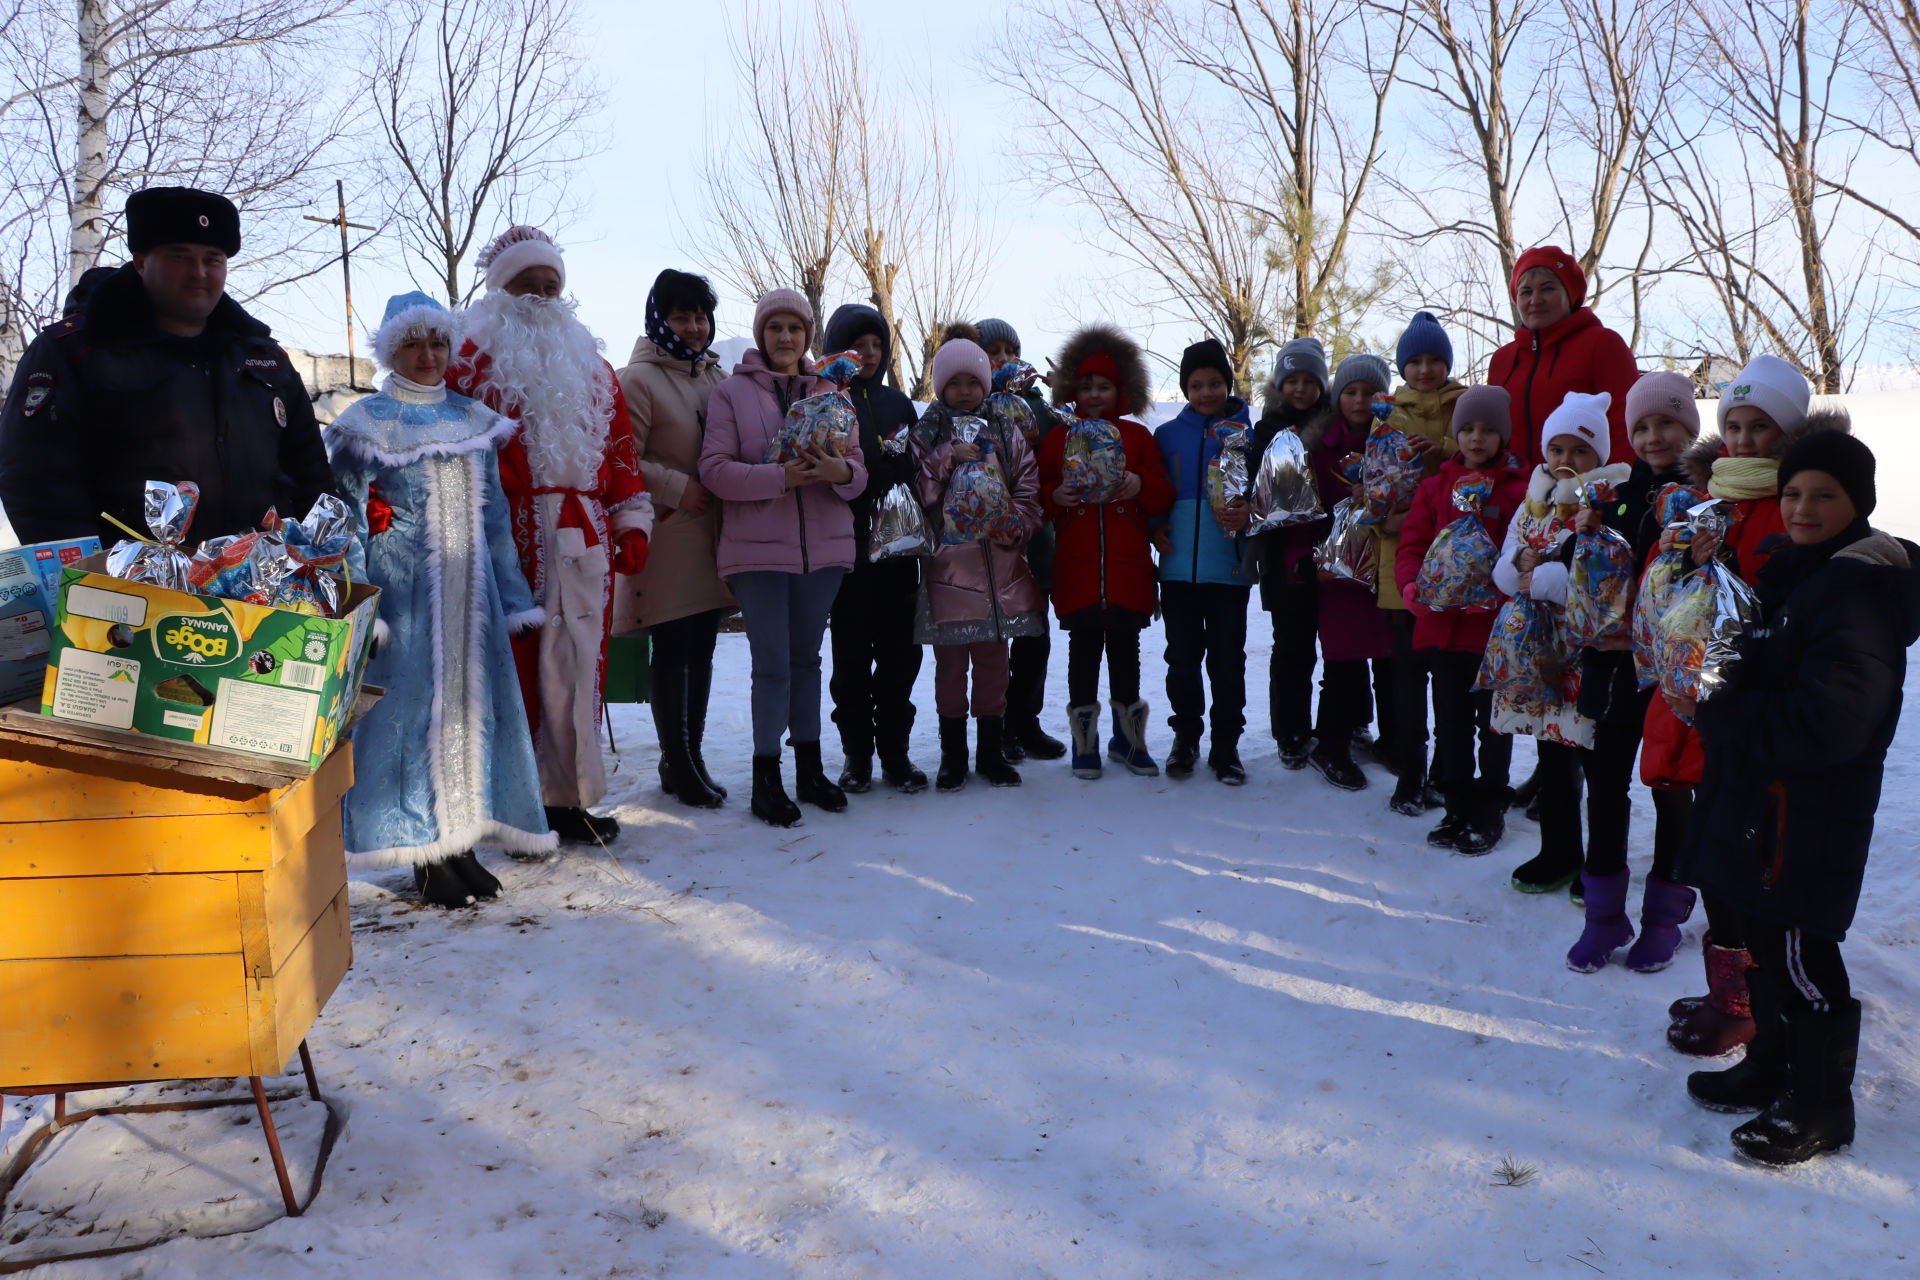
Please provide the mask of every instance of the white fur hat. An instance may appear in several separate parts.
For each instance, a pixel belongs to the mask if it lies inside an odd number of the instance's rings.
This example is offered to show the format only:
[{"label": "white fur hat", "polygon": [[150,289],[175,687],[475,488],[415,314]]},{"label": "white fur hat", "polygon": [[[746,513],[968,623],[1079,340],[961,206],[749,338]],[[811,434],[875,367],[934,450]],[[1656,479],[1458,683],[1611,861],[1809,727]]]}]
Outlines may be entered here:
[{"label": "white fur hat", "polygon": [[1568,436],[1584,441],[1595,451],[1600,466],[1609,462],[1611,434],[1608,412],[1611,406],[1611,396],[1607,393],[1589,394],[1569,391],[1560,405],[1551,411],[1543,424],[1540,442],[1540,456],[1544,460],[1548,443],[1557,437]]},{"label": "white fur hat", "polygon": [[1730,409],[1746,405],[1758,408],[1781,430],[1791,433],[1804,425],[1808,414],[1812,391],[1809,382],[1793,365],[1777,356],[1763,354],[1754,357],[1727,387],[1718,404],[1717,421],[1723,432]]},{"label": "white fur hat", "polygon": [[410,335],[432,333],[442,335],[452,345],[456,330],[456,319],[445,306],[422,292],[415,291],[390,298],[373,340],[375,357],[382,366],[392,369],[395,351]]},{"label": "white fur hat", "polygon": [[502,289],[524,270],[536,266],[549,266],[558,273],[564,288],[566,273],[561,250],[546,233],[533,226],[515,225],[499,235],[478,255],[477,264],[485,274],[486,285],[490,291]]}]

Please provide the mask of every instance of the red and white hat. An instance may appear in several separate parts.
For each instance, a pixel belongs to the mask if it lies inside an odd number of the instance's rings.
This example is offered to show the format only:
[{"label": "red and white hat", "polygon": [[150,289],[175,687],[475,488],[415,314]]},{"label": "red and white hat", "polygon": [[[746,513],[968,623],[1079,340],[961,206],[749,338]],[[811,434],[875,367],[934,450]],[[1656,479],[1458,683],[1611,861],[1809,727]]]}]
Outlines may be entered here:
[{"label": "red and white hat", "polygon": [[566,274],[561,250],[544,230],[528,225],[515,225],[500,234],[481,253],[475,261],[485,275],[486,286],[491,292],[502,289],[524,270],[536,266],[549,266],[558,273],[564,288]]},{"label": "red and white hat", "polygon": [[1556,438],[1566,436],[1577,438],[1588,444],[1597,455],[1599,465],[1605,465],[1609,460],[1611,436],[1608,414],[1612,398],[1609,393],[1587,394],[1569,391],[1560,405],[1550,412],[1543,425],[1540,443],[1540,456],[1545,457],[1547,444]]}]

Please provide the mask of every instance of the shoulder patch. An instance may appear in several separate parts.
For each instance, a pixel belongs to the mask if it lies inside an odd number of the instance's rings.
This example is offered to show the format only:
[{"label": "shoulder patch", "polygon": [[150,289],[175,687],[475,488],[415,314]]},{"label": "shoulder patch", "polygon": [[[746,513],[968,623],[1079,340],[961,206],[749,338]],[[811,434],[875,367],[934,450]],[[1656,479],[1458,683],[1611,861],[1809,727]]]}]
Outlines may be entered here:
[{"label": "shoulder patch", "polygon": [[67,317],[59,320],[42,331],[42,336],[64,337],[77,331],[82,326],[79,317]]},{"label": "shoulder patch", "polygon": [[54,378],[52,372],[47,370],[36,370],[28,376],[21,406],[23,415],[29,417],[34,416],[46,404],[52,393],[54,386]]},{"label": "shoulder patch", "polygon": [[245,367],[252,369],[274,370],[282,367],[282,363],[279,359],[271,358],[265,358],[249,357],[244,361]]}]

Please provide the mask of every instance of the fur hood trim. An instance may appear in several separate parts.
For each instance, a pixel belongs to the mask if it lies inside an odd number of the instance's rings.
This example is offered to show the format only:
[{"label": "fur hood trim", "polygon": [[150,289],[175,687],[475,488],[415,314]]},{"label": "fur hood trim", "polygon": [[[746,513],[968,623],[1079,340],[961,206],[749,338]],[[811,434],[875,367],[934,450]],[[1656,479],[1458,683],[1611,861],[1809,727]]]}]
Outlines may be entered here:
[{"label": "fur hood trim", "polygon": [[1866,537],[1844,548],[1835,555],[1835,559],[1857,560],[1870,565],[1876,565],[1905,570],[1914,565],[1909,550],[1909,544],[1891,534],[1875,529]]},{"label": "fur hood trim", "polygon": [[[1722,437],[1718,432],[1710,431],[1701,434],[1697,440],[1682,453],[1679,465],[1688,482],[1704,489],[1710,481],[1713,465],[1727,451]],[[1851,434],[1850,413],[1838,405],[1813,409],[1800,426],[1783,432],[1782,457],[1792,445],[1809,436],[1825,430]]]},{"label": "fur hood trim", "polygon": [[1128,406],[1123,416],[1138,418],[1152,405],[1151,389],[1141,345],[1111,324],[1100,323],[1084,326],[1073,334],[1062,348],[1055,362],[1057,380],[1051,391],[1051,404],[1060,406],[1075,400],[1078,395],[1078,386],[1074,371],[1090,356],[1103,352],[1112,358],[1122,372],[1121,387]]}]

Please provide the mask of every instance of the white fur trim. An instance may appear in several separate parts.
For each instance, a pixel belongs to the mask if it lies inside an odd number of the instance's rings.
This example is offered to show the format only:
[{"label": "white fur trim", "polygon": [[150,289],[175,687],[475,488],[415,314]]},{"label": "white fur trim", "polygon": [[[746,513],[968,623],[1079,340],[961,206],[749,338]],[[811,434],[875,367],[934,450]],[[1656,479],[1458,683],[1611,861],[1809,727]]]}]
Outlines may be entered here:
[{"label": "white fur trim", "polygon": [[650,494],[644,492],[609,510],[610,528],[616,535],[636,528],[650,538],[655,522],[655,511]]},{"label": "white fur trim", "polygon": [[486,283],[489,290],[501,290],[524,270],[534,266],[549,266],[559,273],[564,289],[566,272],[561,250],[549,240],[533,237],[517,241],[502,249],[493,259],[486,269]]},{"label": "white fur trim", "polygon": [[537,605],[530,609],[511,614],[506,618],[509,634],[516,635],[545,624],[549,617],[548,611],[543,607]]},{"label": "white fur trim", "polygon": [[493,425],[459,441],[426,443],[411,449],[396,451],[386,450],[352,428],[351,408],[323,432],[323,443],[330,456],[343,452],[357,455],[371,462],[390,468],[406,467],[427,457],[451,457],[482,450],[490,450],[504,444],[519,428],[515,421],[493,414]]},{"label": "white fur trim", "polygon": [[531,853],[548,852],[557,848],[558,838],[555,832],[531,833],[490,820],[471,824],[429,844],[348,853],[348,861],[355,869],[372,870],[429,864],[472,849],[479,844],[492,845],[508,852]]},{"label": "white fur trim", "polygon": [[377,618],[374,629],[372,642],[375,650],[383,649],[391,636],[391,628],[386,618]]},{"label": "white fur trim", "polygon": [[393,368],[393,356],[399,345],[413,332],[435,333],[445,337],[452,348],[456,331],[456,319],[447,309],[436,306],[416,306],[404,310],[385,320],[376,331],[373,338],[374,354],[379,363],[389,369]]}]

